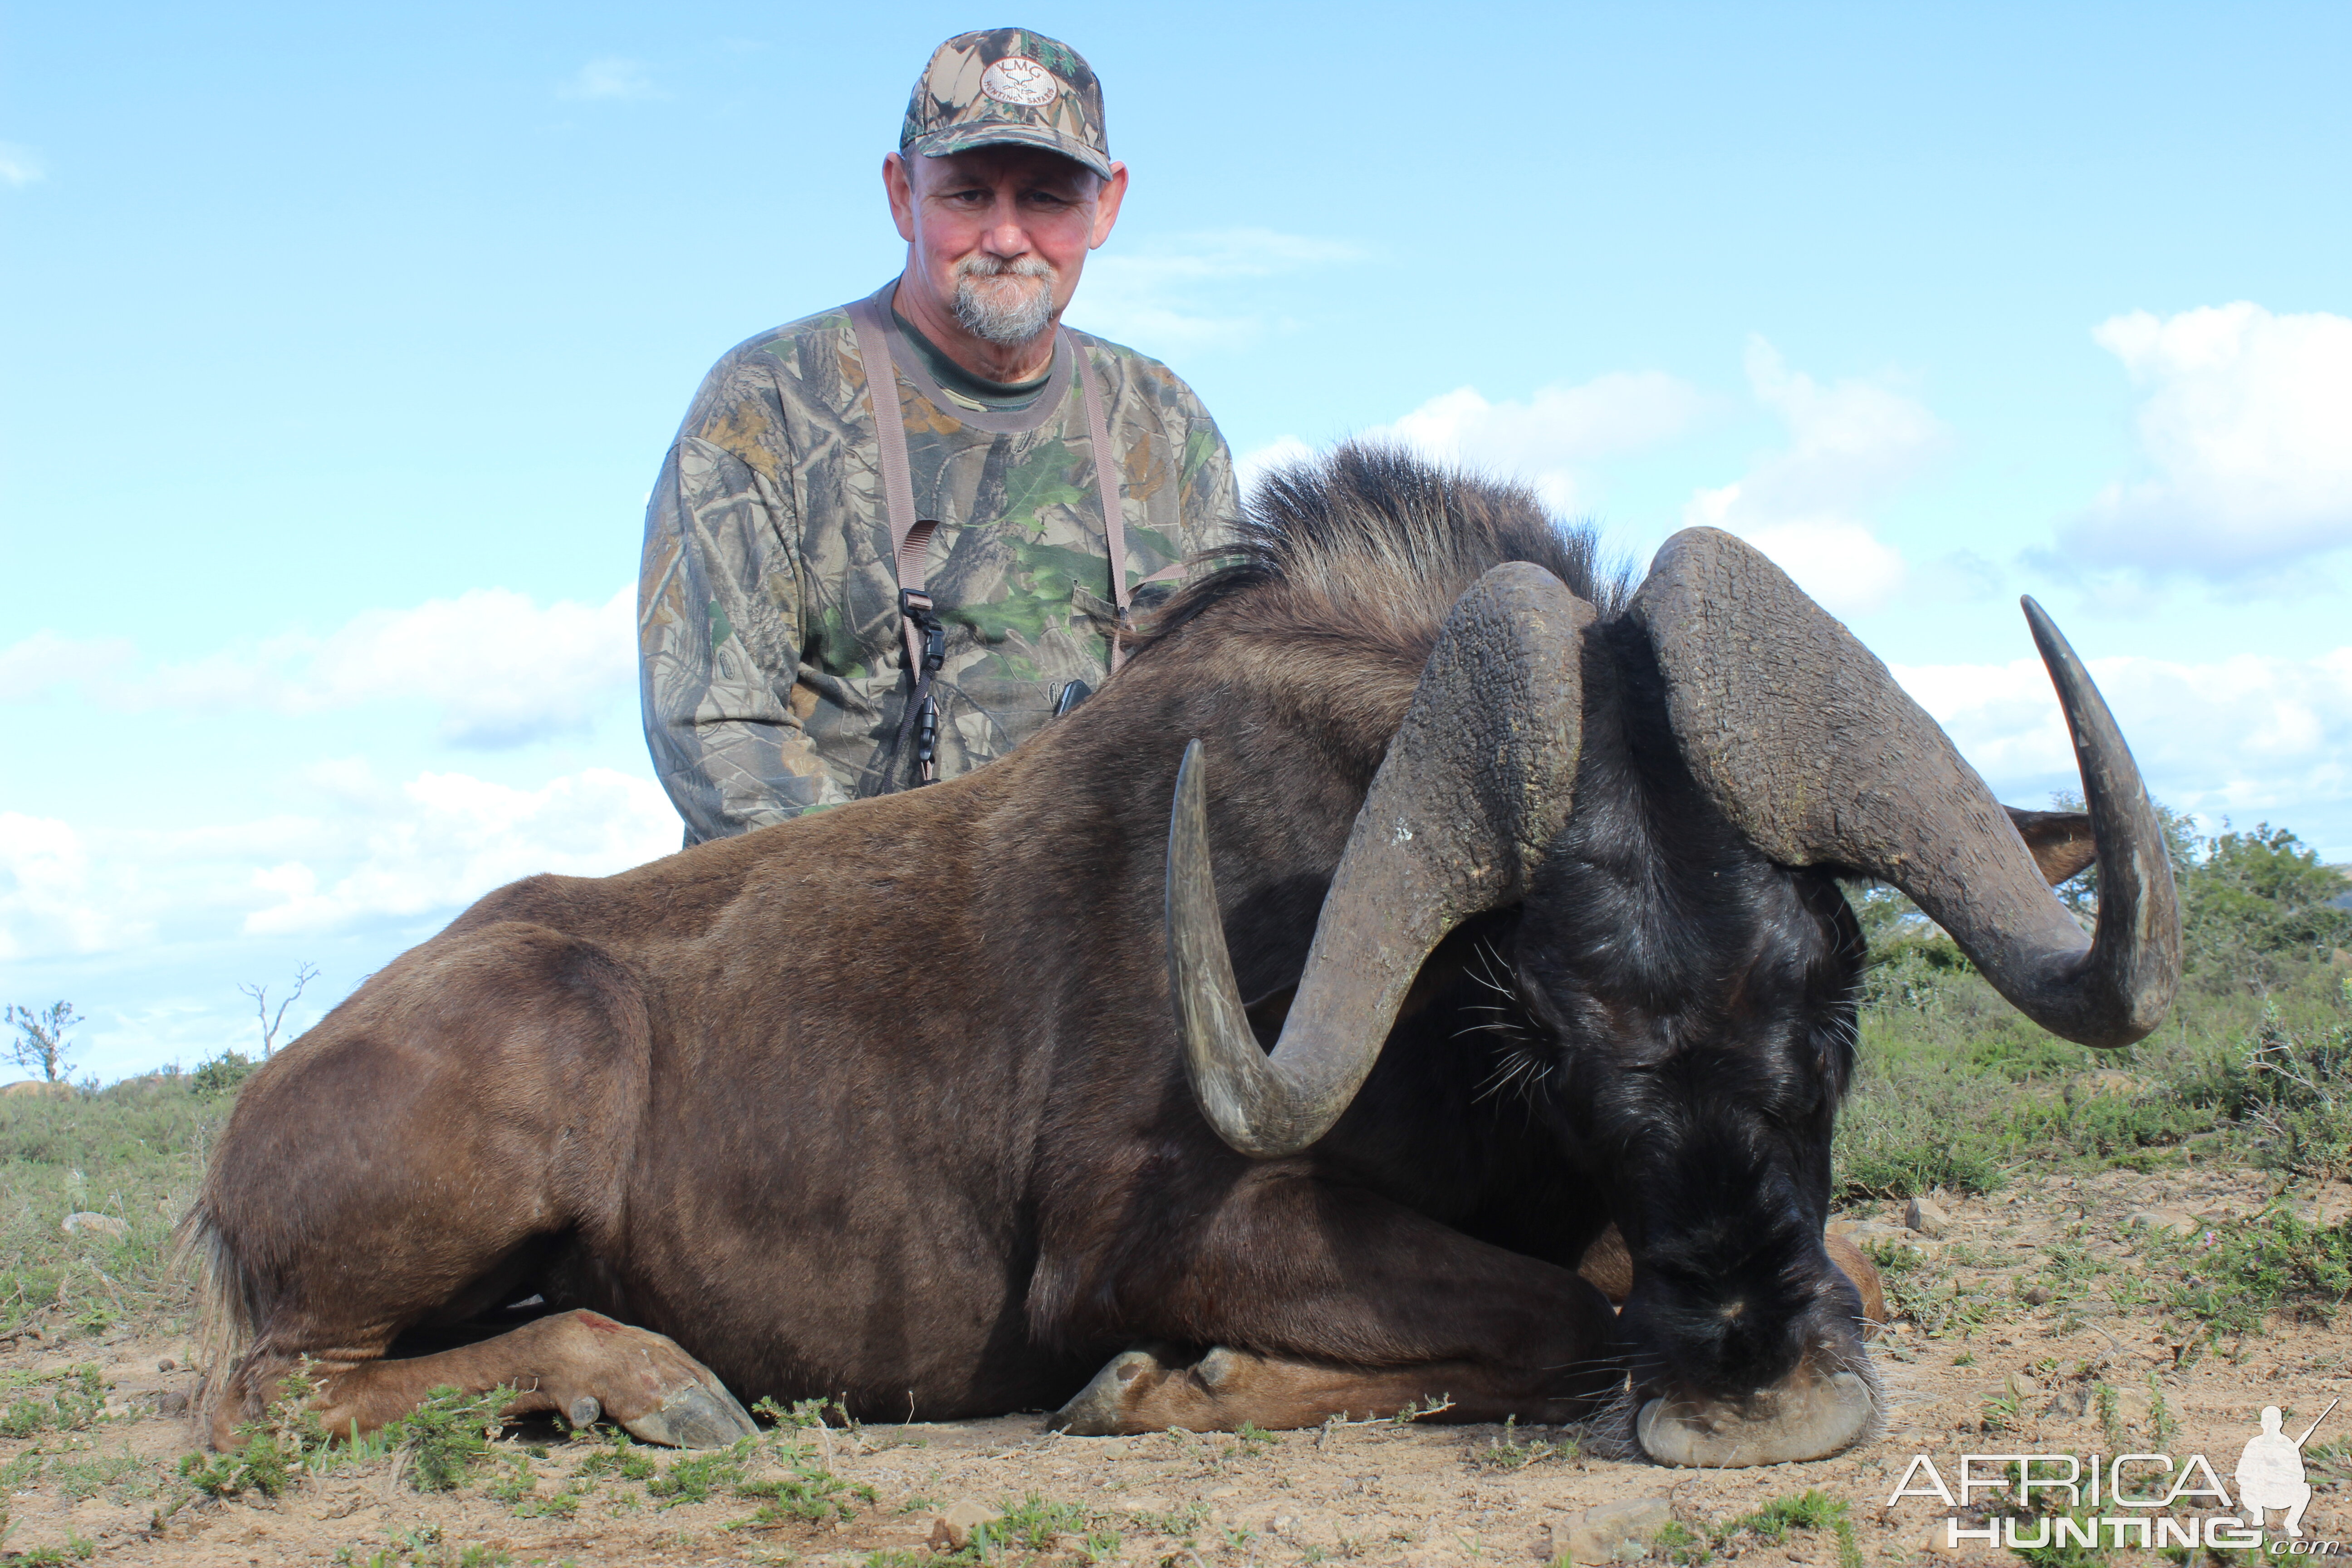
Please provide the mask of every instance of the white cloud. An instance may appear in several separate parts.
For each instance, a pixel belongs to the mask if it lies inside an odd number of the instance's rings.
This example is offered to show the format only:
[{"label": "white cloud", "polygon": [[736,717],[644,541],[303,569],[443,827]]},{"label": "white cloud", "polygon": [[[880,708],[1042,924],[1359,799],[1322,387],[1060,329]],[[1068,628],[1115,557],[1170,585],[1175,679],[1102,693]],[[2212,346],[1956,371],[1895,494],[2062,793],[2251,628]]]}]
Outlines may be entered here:
[{"label": "white cloud", "polygon": [[248,884],[268,900],[246,917],[241,929],[252,936],[335,932],[371,921],[456,910],[495,887],[540,871],[586,877],[606,874],[670,853],[679,846],[679,823],[665,794],[650,781],[599,767],[556,779],[533,791],[493,784],[461,773],[424,773],[394,790],[377,790],[364,775],[346,774],[341,781],[349,804],[341,837],[321,869],[310,859],[291,859],[253,868]]},{"label": "white cloud", "polygon": [[644,63],[623,57],[602,57],[589,61],[558,90],[559,96],[570,100],[594,100],[646,101],[666,99],[668,95],[655,85]]},{"label": "white cloud", "polygon": [[1651,446],[1683,432],[1702,412],[1706,401],[1693,387],[1664,373],[1612,373],[1579,384],[1542,386],[1526,401],[1491,402],[1473,387],[1461,387],[1429,400],[1395,421],[1362,432],[1366,439],[1398,441],[1442,461],[1458,463],[1532,483],[1554,507],[1570,511],[1588,503],[1578,470],[1595,460]]},{"label": "white cloud", "polygon": [[41,159],[30,149],[13,142],[0,142],[0,184],[19,187],[37,182],[46,177],[46,168]]},{"label": "white cloud", "polygon": [[[2108,701],[2156,798],[2210,818],[2229,815],[2245,826],[2262,816],[2296,829],[2339,858],[2352,851],[2352,646],[2299,660],[2250,654],[2195,665],[2137,656],[2089,660],[2092,675]],[[1893,672],[2004,797],[2021,805],[2051,789],[2074,786],[2073,750],[2046,673],[2038,658],[2024,658],[2004,664],[1899,667]]]},{"label": "white cloud", "polygon": [[378,782],[362,763],[317,766],[306,775],[319,809],[247,822],[167,828],[117,824],[80,827],[55,819],[0,813],[0,959],[23,962],[145,949],[163,963],[173,946],[245,936],[322,935],[369,928],[407,927],[450,915],[493,888],[540,870],[587,876],[610,874],[677,849],[680,825],[660,788],[649,780],[603,768],[590,768],[522,789],[452,773],[423,773],[397,786]]},{"label": "white cloud", "polygon": [[1790,436],[1790,446],[1729,485],[1697,490],[1685,509],[1685,524],[1717,527],[1738,534],[1771,557],[1827,608],[1845,615],[1879,608],[1904,586],[1907,572],[1901,554],[1877,538],[1865,515],[1922,468],[1946,444],[1944,427],[1922,405],[1881,383],[1853,378],[1825,384],[1788,369],[1778,351],[1759,338],[1751,340],[1746,357],[1748,377],[1758,402],[1780,417]]},{"label": "white cloud", "polygon": [[1238,491],[1245,500],[1260,479],[1270,469],[1310,458],[1315,456],[1315,449],[1295,435],[1285,435],[1273,441],[1239,455],[1234,459]]},{"label": "white cloud", "polygon": [[525,595],[487,588],[402,610],[367,610],[321,640],[298,632],[184,662],[137,668],[131,645],[119,639],[75,641],[45,630],[0,652],[0,700],[20,700],[51,687],[78,684],[89,700],[114,710],[215,712],[249,707],[296,716],[392,700],[423,700],[439,709],[442,738],[459,744],[493,748],[584,728],[634,682],[634,587],[626,587],[598,606],[562,600],[541,608]]},{"label": "white cloud", "polygon": [[1111,247],[1089,257],[1072,310],[1073,322],[1116,341],[1129,342],[1155,353],[1243,346],[1261,337],[1273,326],[1244,286],[1254,281],[1358,260],[1363,252],[1345,242],[1248,227],[1177,235],[1132,248]]},{"label": "white cloud", "polygon": [[0,959],[19,960],[37,948],[80,953],[101,950],[120,936],[136,936],[136,930],[118,932],[106,913],[90,904],[85,895],[90,880],[89,860],[78,833],[64,821],[0,812]]},{"label": "white cloud", "polygon": [[2144,396],[2137,426],[2149,476],[2105,487],[2087,512],[2063,531],[2062,543],[2075,559],[2093,567],[2190,573],[2223,579],[2276,572],[2300,558],[2352,544],[2352,318],[2325,313],[2278,315],[2243,301],[2159,318],[2145,311],[2115,317],[2094,330],[2095,342],[2116,356]]}]

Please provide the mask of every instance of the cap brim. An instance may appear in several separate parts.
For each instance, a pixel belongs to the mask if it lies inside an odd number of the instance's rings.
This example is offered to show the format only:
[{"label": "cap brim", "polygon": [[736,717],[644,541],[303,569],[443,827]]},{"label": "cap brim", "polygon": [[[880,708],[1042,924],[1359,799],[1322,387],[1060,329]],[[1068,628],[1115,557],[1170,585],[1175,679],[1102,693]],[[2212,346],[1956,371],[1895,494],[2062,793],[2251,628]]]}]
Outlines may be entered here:
[{"label": "cap brim", "polygon": [[1112,172],[1109,160],[1100,152],[1047,128],[999,122],[983,122],[944,129],[916,139],[902,149],[903,153],[935,158],[992,145],[1020,145],[1038,148],[1071,159],[1108,181]]}]

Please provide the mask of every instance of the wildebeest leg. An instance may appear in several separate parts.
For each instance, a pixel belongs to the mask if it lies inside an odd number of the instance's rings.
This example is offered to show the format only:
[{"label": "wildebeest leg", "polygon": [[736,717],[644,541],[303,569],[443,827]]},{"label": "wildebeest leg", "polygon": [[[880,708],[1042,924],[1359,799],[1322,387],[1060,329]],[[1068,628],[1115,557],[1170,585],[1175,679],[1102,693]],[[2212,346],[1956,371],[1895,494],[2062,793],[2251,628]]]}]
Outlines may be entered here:
[{"label": "wildebeest leg", "polygon": [[1335,1415],[1390,1415],[1410,1404],[1450,1397],[1447,1421],[1576,1419],[1621,1384],[1623,1370],[1609,1357],[1615,1316],[1598,1289],[1570,1270],[1489,1245],[1363,1190],[1325,1183],[1278,1162],[1247,1171],[1187,1239],[1119,1282],[1120,1318],[1154,1342],[1212,1348],[1186,1365],[1151,1349],[1130,1350],[1114,1360],[1054,1418],[1056,1426],[1084,1436],[1166,1429],[1230,1430],[1246,1422],[1270,1429],[1314,1425]]},{"label": "wildebeest leg", "polygon": [[[255,1388],[275,1388],[285,1374],[302,1369],[318,1381],[319,1392],[312,1407],[331,1434],[369,1433],[409,1414],[436,1387],[451,1386],[478,1394],[503,1385],[519,1390],[507,1415],[554,1411],[577,1426],[608,1418],[645,1441],[693,1448],[721,1447],[757,1429],[716,1376],[665,1336],[626,1326],[593,1311],[575,1310],[551,1315],[474,1344],[423,1356],[379,1361],[258,1355],[238,1371],[240,1381]],[[214,1419],[214,1446],[232,1444],[234,1402],[225,1402]]]},{"label": "wildebeest leg", "polygon": [[1247,1352],[1219,1345],[1188,1362],[1173,1348],[1158,1346],[1122,1352],[1052,1418],[1052,1426],[1079,1436],[1125,1435],[1174,1428],[1230,1431],[1246,1423],[1270,1431],[1314,1426],[1336,1416],[1344,1419],[1392,1415],[1411,1405],[1430,1409],[1448,1421],[1492,1421],[1513,1415],[1538,1424],[1559,1424],[1590,1413],[1591,1396],[1531,1397],[1526,1371],[1466,1360],[1419,1363],[1387,1368],[1339,1364]]},{"label": "wildebeest leg", "polygon": [[626,1257],[626,1177],[634,1163],[651,1047],[647,1013],[631,972],[593,944],[539,926],[504,921],[444,939],[381,974],[246,1087],[189,1225],[207,1321],[221,1332],[205,1400],[212,1440],[230,1442],[239,1422],[262,1418],[289,1374],[308,1363],[321,1384],[319,1412],[339,1432],[373,1429],[398,1417],[443,1384],[478,1394],[506,1384],[526,1392],[519,1409],[586,1410],[584,1400],[649,1441],[722,1444],[754,1428],[712,1374],[669,1340],[592,1311],[561,1312],[459,1350],[386,1360],[402,1331],[467,1324],[525,1293],[567,1254],[579,1254],[590,1286],[560,1303],[626,1311],[626,1290],[604,1279],[595,1260]]}]

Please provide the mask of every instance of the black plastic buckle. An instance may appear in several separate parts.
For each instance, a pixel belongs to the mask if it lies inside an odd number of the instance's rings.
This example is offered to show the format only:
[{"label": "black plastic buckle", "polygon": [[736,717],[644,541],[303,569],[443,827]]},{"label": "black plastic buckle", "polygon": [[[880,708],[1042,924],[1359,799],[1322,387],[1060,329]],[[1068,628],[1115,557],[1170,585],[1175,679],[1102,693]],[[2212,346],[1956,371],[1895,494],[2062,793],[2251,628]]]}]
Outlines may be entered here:
[{"label": "black plastic buckle", "polygon": [[922,669],[934,673],[943,667],[945,651],[945,631],[943,623],[935,613],[933,599],[922,590],[902,588],[899,592],[899,606],[902,617],[913,623],[923,635],[920,659]]}]

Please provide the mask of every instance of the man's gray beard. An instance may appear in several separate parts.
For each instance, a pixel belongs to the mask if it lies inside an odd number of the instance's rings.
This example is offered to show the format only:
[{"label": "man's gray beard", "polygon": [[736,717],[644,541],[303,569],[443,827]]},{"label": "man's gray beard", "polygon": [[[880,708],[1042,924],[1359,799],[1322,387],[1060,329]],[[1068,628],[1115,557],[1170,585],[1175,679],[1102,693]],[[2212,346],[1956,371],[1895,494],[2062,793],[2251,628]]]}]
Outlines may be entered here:
[{"label": "man's gray beard", "polygon": [[[999,264],[971,257],[957,265],[952,310],[959,323],[972,335],[989,342],[1013,347],[1031,341],[1053,323],[1055,317],[1051,265],[1037,258]],[[982,280],[1011,277],[1036,280],[1034,287],[1022,291],[1017,298],[1006,300],[1001,288],[983,288]]]}]

